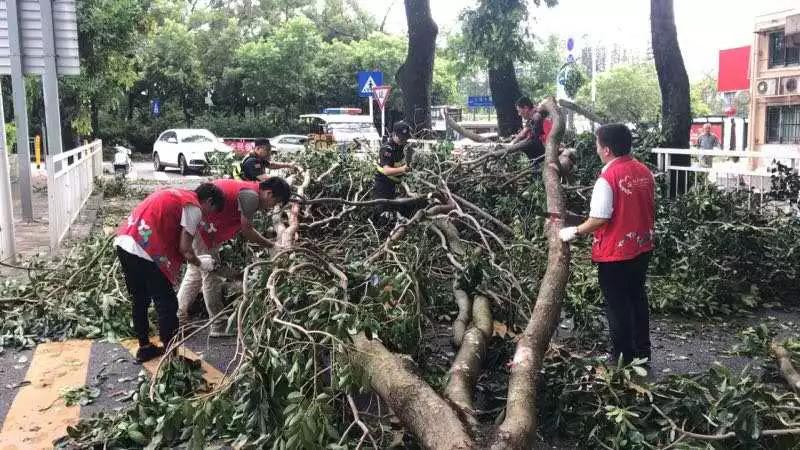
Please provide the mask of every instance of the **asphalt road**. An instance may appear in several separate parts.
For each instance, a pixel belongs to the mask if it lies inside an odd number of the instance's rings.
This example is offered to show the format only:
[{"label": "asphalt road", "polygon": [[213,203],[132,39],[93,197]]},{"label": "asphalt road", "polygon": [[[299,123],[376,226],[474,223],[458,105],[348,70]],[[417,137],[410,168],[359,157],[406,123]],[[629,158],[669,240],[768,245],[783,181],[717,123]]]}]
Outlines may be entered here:
[{"label": "asphalt road", "polygon": [[[127,178],[131,180],[153,180],[163,182],[168,184],[175,183],[190,182],[194,180],[200,180],[205,177],[197,174],[191,174],[184,176],[180,175],[177,168],[166,168],[161,173],[154,170],[152,162],[147,161],[145,162],[134,162],[133,167]],[[112,172],[112,167],[108,161],[105,165],[106,172]]]}]

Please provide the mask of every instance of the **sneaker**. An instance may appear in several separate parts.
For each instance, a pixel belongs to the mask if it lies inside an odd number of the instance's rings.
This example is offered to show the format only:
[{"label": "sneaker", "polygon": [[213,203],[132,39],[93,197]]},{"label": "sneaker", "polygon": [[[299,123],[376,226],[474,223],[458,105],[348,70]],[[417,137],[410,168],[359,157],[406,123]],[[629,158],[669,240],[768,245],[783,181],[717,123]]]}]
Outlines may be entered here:
[{"label": "sneaker", "polygon": [[218,326],[212,325],[211,329],[209,333],[209,337],[218,338],[228,337],[232,337],[235,335],[228,331],[226,326],[222,325]]},{"label": "sneaker", "polygon": [[164,354],[164,348],[160,346],[150,345],[145,346],[140,346],[136,353],[136,361],[139,363],[143,363],[159,357]]}]

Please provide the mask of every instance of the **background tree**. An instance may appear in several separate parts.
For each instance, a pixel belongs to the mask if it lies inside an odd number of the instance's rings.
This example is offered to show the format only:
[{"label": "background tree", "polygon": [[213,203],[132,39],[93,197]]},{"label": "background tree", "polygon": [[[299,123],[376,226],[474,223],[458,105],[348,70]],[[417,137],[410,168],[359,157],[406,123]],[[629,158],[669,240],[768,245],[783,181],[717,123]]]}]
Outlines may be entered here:
[{"label": "background tree", "polygon": [[[657,123],[660,117],[661,99],[657,75],[653,64],[638,64],[626,66],[618,66],[597,76],[596,85],[596,99],[594,111],[614,121],[629,123]],[[578,104],[591,105],[591,95],[590,88],[587,84],[580,91],[577,98]]]},{"label": "background tree", "polygon": [[724,113],[725,108],[725,104],[717,91],[717,79],[711,75],[707,75],[695,82],[691,83],[691,109],[693,117],[712,115],[720,115]]},{"label": "background tree", "polygon": [[[672,0],[650,0],[650,11],[652,46],[662,99],[661,114],[664,145],[670,148],[688,148],[691,120],[689,79],[684,64],[678,41]],[[672,158],[674,163],[680,165],[689,165],[689,156],[677,156]]]},{"label": "background tree", "polygon": [[[467,10],[462,13],[465,55],[470,64],[479,65],[487,68],[492,96],[497,113],[498,131],[504,137],[514,133],[520,129],[521,121],[516,111],[514,103],[522,95],[515,68],[515,62],[531,60],[533,56],[529,39],[530,35],[527,25],[528,7],[526,0],[481,0],[476,8]],[[544,0],[548,7],[556,4],[557,0]],[[541,5],[541,0],[533,0],[536,6]]]},{"label": "background tree", "polygon": [[397,81],[402,91],[405,120],[416,130],[431,129],[431,89],[436,51],[436,37],[438,33],[438,27],[432,19],[429,0],[404,0],[409,37],[408,51],[406,59],[397,72]]}]

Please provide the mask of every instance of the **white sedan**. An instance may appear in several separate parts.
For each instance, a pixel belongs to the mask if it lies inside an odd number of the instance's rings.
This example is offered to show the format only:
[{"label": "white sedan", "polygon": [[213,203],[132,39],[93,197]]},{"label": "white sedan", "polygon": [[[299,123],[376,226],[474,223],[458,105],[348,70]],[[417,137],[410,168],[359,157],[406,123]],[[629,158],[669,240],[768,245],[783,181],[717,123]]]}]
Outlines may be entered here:
[{"label": "white sedan", "polygon": [[153,163],[155,171],[163,171],[165,167],[178,167],[182,176],[193,170],[203,170],[209,163],[210,156],[215,152],[229,153],[233,150],[207,129],[171,129],[164,131],[153,144]]},{"label": "white sedan", "polygon": [[272,147],[273,151],[281,153],[292,153],[301,152],[305,150],[308,141],[308,137],[304,135],[298,135],[286,134],[284,135],[279,135],[269,139]]}]

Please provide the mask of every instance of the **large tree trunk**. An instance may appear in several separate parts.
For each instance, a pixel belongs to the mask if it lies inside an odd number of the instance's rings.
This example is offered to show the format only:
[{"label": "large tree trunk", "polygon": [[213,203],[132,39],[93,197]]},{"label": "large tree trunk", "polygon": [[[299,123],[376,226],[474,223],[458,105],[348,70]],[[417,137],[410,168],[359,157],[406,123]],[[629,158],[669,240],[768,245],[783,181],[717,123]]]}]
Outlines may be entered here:
[{"label": "large tree trunk", "polygon": [[[677,37],[672,0],[650,0],[651,11],[650,15],[651,25],[652,46],[662,99],[662,130],[664,138],[664,146],[668,148],[689,148],[689,136],[691,124],[690,97],[690,88],[688,76],[684,64]],[[672,155],[672,164],[686,166],[690,165],[690,157],[686,155]],[[671,180],[671,192],[676,192],[675,188],[685,186],[685,181],[672,175]]]},{"label": "large tree trunk", "polygon": [[405,116],[405,120],[413,127],[415,131],[431,129],[431,90],[435,52],[435,44],[438,28],[432,18],[429,0],[404,0],[409,34],[408,54],[405,61],[398,70],[397,79],[402,91]]},{"label": "large tree trunk", "polygon": [[495,67],[490,68],[489,73],[489,82],[493,100],[497,113],[498,133],[502,136],[509,136],[518,132],[521,127],[521,120],[516,110],[515,103],[518,98],[522,95],[516,75],[513,61],[509,60],[504,60]]},{"label": "large tree trunk", "polygon": [[[454,343],[459,349],[450,370],[450,380],[442,397],[420,378],[402,358],[391,353],[376,339],[370,339],[363,333],[352,337],[356,352],[352,354],[352,361],[363,370],[372,388],[391,408],[405,426],[419,441],[421,447],[430,450],[526,450],[531,448],[537,425],[537,402],[544,356],[557,325],[569,275],[570,247],[559,239],[558,232],[562,225],[561,218],[566,218],[564,191],[560,181],[558,153],[565,126],[563,114],[552,97],[542,104],[553,119],[553,129],[546,144],[544,175],[547,211],[552,218],[546,222],[545,229],[548,239],[548,263],[529,322],[517,345],[511,367],[505,417],[500,425],[489,431],[476,419],[473,403],[475,385],[482,371],[492,328],[491,302],[481,295],[470,296],[459,287],[454,286],[454,297],[459,308],[459,315],[453,326]],[[463,255],[453,244],[460,241],[454,227],[449,232],[445,221],[435,222],[444,248]],[[419,211],[409,223],[438,216],[448,204]],[[453,205],[459,200],[449,193]]]}]

